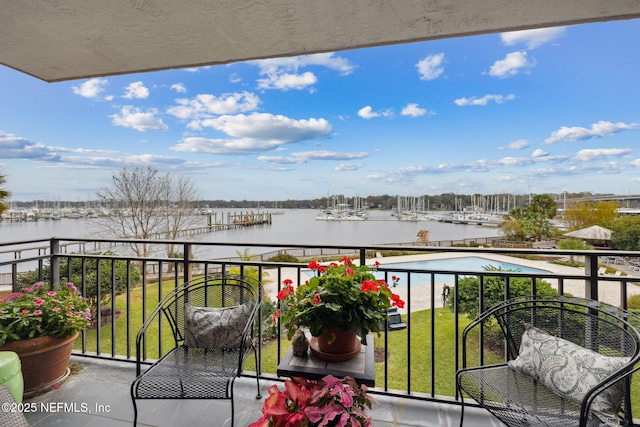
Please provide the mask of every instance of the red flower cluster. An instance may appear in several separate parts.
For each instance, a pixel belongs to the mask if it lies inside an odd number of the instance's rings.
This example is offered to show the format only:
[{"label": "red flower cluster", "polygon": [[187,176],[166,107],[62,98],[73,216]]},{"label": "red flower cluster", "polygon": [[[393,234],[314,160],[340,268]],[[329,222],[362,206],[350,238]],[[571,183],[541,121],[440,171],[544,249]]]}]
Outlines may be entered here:
[{"label": "red flower cluster", "polygon": [[[338,263],[334,262],[323,266],[314,259],[307,267],[315,273],[308,281],[294,288],[291,278],[284,280],[282,289],[276,294],[281,307],[272,316],[273,324],[279,319],[288,331],[288,337],[291,339],[297,328],[308,328],[312,336],[319,336],[325,326],[353,327],[357,335],[364,339],[369,332],[380,332],[380,326],[387,317],[388,309],[392,306],[403,308],[405,304],[400,297],[392,292],[391,287],[386,281],[377,278],[373,268],[363,265],[354,265],[354,259],[345,256]],[[393,276],[393,286],[397,285],[398,278]]]}]

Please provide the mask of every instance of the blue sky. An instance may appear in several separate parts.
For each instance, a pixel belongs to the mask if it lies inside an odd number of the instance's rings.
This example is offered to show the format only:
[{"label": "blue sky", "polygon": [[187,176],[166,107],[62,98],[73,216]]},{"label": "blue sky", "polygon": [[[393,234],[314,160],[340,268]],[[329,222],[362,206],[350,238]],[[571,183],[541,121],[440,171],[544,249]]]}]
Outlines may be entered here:
[{"label": "blue sky", "polygon": [[112,171],[125,167],[149,165],[164,172],[188,174],[204,199],[280,200],[322,197],[332,193],[353,196],[396,194],[411,196],[448,192],[492,194],[506,192],[521,194],[553,192],[640,193],[640,19],[488,35],[207,67],[127,75],[48,84],[0,65],[0,171],[6,175],[13,200],[91,200],[98,189],[109,185]]}]

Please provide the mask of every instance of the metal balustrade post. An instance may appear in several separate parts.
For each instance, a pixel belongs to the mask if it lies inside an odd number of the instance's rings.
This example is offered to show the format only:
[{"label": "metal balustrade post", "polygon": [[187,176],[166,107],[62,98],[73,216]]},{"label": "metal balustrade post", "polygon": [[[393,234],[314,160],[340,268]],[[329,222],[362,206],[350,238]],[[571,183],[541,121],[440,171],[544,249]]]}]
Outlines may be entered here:
[{"label": "metal balustrade post", "polygon": [[50,241],[50,282],[52,287],[60,282],[60,259],[58,255],[60,250],[60,240],[53,238]]},{"label": "metal balustrade post", "polygon": [[183,267],[184,275],[184,283],[189,283],[192,279],[192,263],[190,262],[192,257],[192,245],[188,243],[185,243],[183,248],[184,264],[184,269]]},{"label": "metal balustrade post", "polygon": [[587,277],[585,280],[585,298],[589,299],[598,300],[598,254],[589,254],[585,256],[585,274]]}]

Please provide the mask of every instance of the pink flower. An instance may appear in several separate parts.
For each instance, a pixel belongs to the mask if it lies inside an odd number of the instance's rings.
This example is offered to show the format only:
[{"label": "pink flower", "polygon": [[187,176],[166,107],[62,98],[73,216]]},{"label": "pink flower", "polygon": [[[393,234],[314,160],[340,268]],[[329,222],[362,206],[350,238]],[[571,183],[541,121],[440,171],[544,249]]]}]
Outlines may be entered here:
[{"label": "pink flower", "polygon": [[20,292],[14,292],[16,293],[11,293],[3,298],[1,301],[4,302],[19,298],[23,296],[24,296],[24,294]]},{"label": "pink flower", "polygon": [[30,287],[27,287],[23,288],[23,291],[27,293],[30,293],[34,291],[34,288]]},{"label": "pink flower", "polygon": [[37,315],[41,315],[42,314],[42,310],[36,309],[38,310],[34,310],[33,314],[37,316]]},{"label": "pink flower", "polygon": [[64,284],[64,287],[66,287],[72,290],[72,291],[78,293],[77,288],[72,282],[68,282]]},{"label": "pink flower", "polygon": [[61,308],[59,307],[54,307],[52,310],[52,311],[57,312],[61,310]]},{"label": "pink flower", "polygon": [[39,299],[34,302],[35,307],[36,306],[39,306],[45,303],[45,300],[41,299]]},{"label": "pink flower", "polygon": [[56,292],[54,291],[51,291],[47,292],[47,295],[51,296],[55,296],[56,294]]},{"label": "pink flower", "polygon": [[23,314],[25,314],[25,315],[30,313],[30,311],[26,309],[24,309],[20,312]]}]

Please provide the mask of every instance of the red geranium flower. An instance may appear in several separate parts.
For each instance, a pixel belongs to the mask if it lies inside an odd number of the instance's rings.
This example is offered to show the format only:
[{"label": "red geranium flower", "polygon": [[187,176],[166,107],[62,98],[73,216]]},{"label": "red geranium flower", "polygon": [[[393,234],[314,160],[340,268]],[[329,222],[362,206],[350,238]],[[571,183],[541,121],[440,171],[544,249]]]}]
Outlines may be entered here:
[{"label": "red geranium flower", "polygon": [[405,304],[405,302],[401,299],[399,295],[395,294],[391,294],[391,299],[393,302],[393,304],[392,305],[397,307],[400,308],[404,308]]}]

